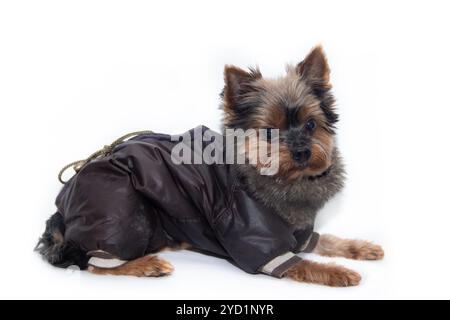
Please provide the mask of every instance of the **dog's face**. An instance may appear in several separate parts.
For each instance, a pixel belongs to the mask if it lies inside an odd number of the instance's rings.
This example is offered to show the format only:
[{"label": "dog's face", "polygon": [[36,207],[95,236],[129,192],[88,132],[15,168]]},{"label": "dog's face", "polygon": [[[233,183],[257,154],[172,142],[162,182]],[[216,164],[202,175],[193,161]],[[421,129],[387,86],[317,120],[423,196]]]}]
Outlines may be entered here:
[{"label": "dog's face", "polygon": [[264,79],[259,70],[253,69],[248,72],[233,66],[226,66],[224,75],[225,79],[225,87],[223,93],[224,128],[239,129],[270,129],[279,129],[279,168],[277,176],[288,181],[319,175],[326,171],[331,164],[334,145],[334,126],[338,118],[334,110],[334,99],[330,91],[331,87],[329,80],[329,68],[324,54],[321,47],[316,47],[304,60],[294,67],[288,67],[286,76],[276,79]]}]

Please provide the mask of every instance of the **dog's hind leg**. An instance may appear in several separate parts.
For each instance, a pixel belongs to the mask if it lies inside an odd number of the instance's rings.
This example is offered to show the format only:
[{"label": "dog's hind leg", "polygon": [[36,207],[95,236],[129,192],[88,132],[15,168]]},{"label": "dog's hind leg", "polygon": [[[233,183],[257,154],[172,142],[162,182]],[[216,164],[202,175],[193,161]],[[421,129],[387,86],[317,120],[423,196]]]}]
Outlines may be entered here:
[{"label": "dog's hind leg", "polygon": [[88,271],[94,274],[107,275],[123,275],[127,276],[148,277],[157,277],[169,275],[174,269],[172,265],[168,262],[154,255],[149,255],[133,260],[127,262],[122,265],[112,268],[104,268],[91,265],[88,267]]},{"label": "dog's hind leg", "polygon": [[321,235],[313,252],[323,256],[336,257],[343,257],[358,260],[381,260],[384,256],[384,252],[381,246],[362,240],[341,239],[341,238],[328,234]]}]

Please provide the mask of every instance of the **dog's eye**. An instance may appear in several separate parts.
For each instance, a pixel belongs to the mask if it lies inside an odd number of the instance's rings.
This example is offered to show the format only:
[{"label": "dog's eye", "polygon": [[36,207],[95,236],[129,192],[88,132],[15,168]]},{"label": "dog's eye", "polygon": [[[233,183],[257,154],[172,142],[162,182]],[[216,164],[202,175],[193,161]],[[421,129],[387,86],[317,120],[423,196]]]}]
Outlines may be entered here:
[{"label": "dog's eye", "polygon": [[311,120],[308,120],[305,126],[308,131],[310,132],[314,131],[314,130],[316,127],[316,123],[313,119],[309,119]]}]

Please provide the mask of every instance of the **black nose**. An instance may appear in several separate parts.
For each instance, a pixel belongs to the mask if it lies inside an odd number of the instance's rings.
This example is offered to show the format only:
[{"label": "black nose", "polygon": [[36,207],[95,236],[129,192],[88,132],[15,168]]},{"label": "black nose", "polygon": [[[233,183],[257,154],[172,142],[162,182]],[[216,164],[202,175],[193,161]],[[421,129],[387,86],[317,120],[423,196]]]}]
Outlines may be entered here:
[{"label": "black nose", "polygon": [[308,148],[305,149],[296,151],[293,154],[293,159],[299,163],[303,163],[302,164],[306,162],[310,159],[311,155],[311,150]]}]

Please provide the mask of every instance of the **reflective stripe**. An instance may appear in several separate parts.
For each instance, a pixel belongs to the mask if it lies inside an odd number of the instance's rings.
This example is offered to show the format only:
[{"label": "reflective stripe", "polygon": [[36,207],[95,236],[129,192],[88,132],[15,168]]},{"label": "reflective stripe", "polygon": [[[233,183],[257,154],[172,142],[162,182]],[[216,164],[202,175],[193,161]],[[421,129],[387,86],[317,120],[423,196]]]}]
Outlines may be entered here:
[{"label": "reflective stripe", "polygon": [[310,253],[313,252],[318,243],[320,236],[320,234],[316,232],[313,232],[310,237],[307,245],[302,251],[306,253]]},{"label": "reflective stripe", "polygon": [[313,234],[311,233],[308,238],[305,242],[300,249],[301,252],[303,252],[308,246],[311,240]]},{"label": "reflective stripe", "polygon": [[87,255],[92,257],[96,257],[100,258],[109,259],[117,258],[117,259],[119,258],[105,251],[101,250],[93,250],[88,252],[87,251]]},{"label": "reflective stripe", "polygon": [[261,272],[271,275],[276,268],[283,264],[287,261],[296,256],[294,253],[290,252],[286,252],[286,253],[275,258],[262,267]]},{"label": "reflective stripe", "polygon": [[88,262],[88,264],[95,267],[104,268],[115,268],[120,266],[126,263],[127,261],[114,258],[110,259],[101,258],[97,257],[91,257]]}]

